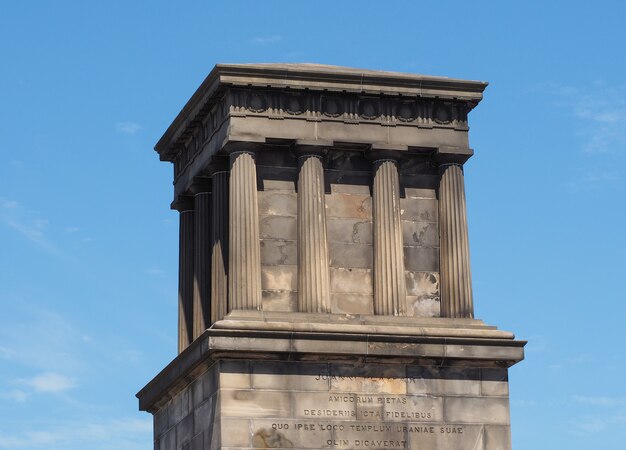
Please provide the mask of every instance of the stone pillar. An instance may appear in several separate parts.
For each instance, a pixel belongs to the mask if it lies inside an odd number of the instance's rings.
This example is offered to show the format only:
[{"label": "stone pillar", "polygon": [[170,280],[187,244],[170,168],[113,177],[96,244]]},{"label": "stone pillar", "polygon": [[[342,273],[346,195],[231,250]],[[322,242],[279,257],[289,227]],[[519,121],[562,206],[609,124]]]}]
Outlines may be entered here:
[{"label": "stone pillar", "polygon": [[204,179],[193,187],[196,192],[194,198],[194,231],[195,235],[194,264],[193,317],[193,339],[197,338],[210,326],[211,290],[210,268],[211,258],[210,248],[211,228],[211,210],[212,202],[210,188],[210,180]]},{"label": "stone pillar", "polygon": [[228,231],[229,209],[229,180],[228,161],[221,161],[212,175],[212,200],[211,255],[211,323],[223,319],[228,311],[228,257],[229,235]]},{"label": "stone pillar", "polygon": [[373,210],[374,244],[374,313],[378,315],[406,315],[406,284],[405,280],[402,232],[400,217],[400,203],[399,180],[397,161],[389,157],[383,158],[382,154],[374,153]]},{"label": "stone pillar", "polygon": [[441,317],[473,318],[473,304],[471,280],[465,193],[463,167],[458,163],[445,163],[440,165],[439,206],[440,250],[440,267]]},{"label": "stone pillar", "polygon": [[228,280],[229,310],[243,309],[250,310],[261,310],[261,279],[260,246],[255,155],[252,150],[238,150],[230,152],[229,209],[229,267]]},{"label": "stone pillar", "polygon": [[172,206],[179,211],[180,224],[179,227],[179,274],[178,297],[178,353],[182,352],[193,340],[193,295],[194,273],[194,220],[193,199],[189,197],[182,197]]},{"label": "stone pillar", "polygon": [[324,183],[323,152],[319,147],[301,146],[296,146],[295,152],[298,157],[299,166],[298,187],[298,210],[297,214],[298,238],[298,312],[329,313],[331,309],[330,294],[330,283],[325,204],[325,187]]}]

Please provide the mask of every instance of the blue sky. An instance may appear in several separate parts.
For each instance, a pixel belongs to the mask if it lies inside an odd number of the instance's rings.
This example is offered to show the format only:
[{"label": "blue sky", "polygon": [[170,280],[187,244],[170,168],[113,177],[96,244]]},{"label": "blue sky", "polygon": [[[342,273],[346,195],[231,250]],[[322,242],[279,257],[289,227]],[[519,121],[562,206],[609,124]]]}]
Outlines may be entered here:
[{"label": "blue sky", "polygon": [[176,354],[177,214],[170,211],[172,167],[159,161],[152,147],[209,71],[217,62],[311,62],[490,81],[484,100],[470,115],[470,139],[476,155],[465,165],[476,316],[529,340],[526,360],[510,370],[513,443],[516,450],[567,449],[623,450],[626,437],[625,263],[626,126],[626,3],[621,1],[435,2],[272,2],[0,1],[0,449],[38,449],[151,450],[151,416],[138,412],[134,394]]}]

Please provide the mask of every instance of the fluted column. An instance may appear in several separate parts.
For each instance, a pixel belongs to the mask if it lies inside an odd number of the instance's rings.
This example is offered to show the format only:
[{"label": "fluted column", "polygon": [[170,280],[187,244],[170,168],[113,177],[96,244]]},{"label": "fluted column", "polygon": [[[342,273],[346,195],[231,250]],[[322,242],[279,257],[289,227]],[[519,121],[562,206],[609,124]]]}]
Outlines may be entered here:
[{"label": "fluted column", "polygon": [[461,164],[451,163],[440,165],[439,206],[440,256],[441,316],[446,317],[473,318],[473,304],[469,252],[468,234],[463,169]]},{"label": "fluted column", "polygon": [[298,310],[302,312],[330,312],[330,284],[325,205],[324,170],[322,160],[322,153],[316,148],[297,148],[295,151],[299,158],[298,197],[298,245]]},{"label": "fluted column", "polygon": [[194,197],[194,231],[195,237],[194,260],[194,280],[193,303],[193,338],[195,339],[201,335],[210,325],[210,313],[211,303],[210,296],[211,292],[210,277],[211,249],[210,245],[211,231],[211,193],[207,191],[211,186],[207,186],[205,182],[200,188],[200,192],[197,192]]},{"label": "fluted column", "polygon": [[406,314],[406,291],[402,234],[400,215],[399,175],[396,161],[389,159],[374,160],[373,205],[374,248],[374,312],[378,315],[392,315],[397,316]]},{"label": "fluted column", "polygon": [[193,200],[190,198],[184,198],[174,206],[180,213],[179,217],[180,221],[179,230],[179,273],[178,296],[178,353],[182,352],[193,340],[193,294],[194,272],[194,219]]},{"label": "fluted column", "polygon": [[230,154],[229,219],[229,272],[228,276],[229,292],[229,310],[243,309],[260,310],[261,304],[260,238],[259,233],[256,170],[254,153],[250,151],[237,151]]},{"label": "fluted column", "polygon": [[222,319],[228,312],[228,250],[229,242],[228,238],[229,202],[228,198],[229,192],[229,173],[226,166],[214,172],[212,176],[212,208],[213,212],[212,216],[211,239],[211,323]]}]

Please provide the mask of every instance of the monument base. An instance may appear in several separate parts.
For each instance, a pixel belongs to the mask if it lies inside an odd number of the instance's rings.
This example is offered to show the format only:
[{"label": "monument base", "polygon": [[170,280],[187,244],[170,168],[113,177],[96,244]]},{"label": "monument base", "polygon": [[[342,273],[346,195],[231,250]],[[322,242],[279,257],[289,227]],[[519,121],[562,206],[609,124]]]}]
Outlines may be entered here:
[{"label": "monument base", "polygon": [[[405,449],[504,450],[511,449],[508,389],[508,367],[523,359],[523,341],[515,341],[512,335],[471,319],[445,320],[409,318],[336,316],[307,315],[307,323],[290,313],[288,321],[279,315],[259,312],[235,312],[216,324],[182,353],[138,394],[141,409],[154,413],[155,450],[171,450],[289,448],[316,449]],[[323,323],[324,331],[312,331]]]}]

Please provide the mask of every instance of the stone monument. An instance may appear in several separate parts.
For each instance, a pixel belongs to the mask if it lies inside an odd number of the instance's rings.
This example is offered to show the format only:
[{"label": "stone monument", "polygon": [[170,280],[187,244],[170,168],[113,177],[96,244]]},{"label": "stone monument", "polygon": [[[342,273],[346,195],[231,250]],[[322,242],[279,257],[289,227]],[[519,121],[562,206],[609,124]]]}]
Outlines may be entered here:
[{"label": "stone monument", "polygon": [[174,208],[180,212],[178,356],[138,393],[140,409],[154,414],[154,448],[161,450],[284,448],[317,449],[510,450],[508,368],[523,359],[524,341],[474,318],[471,282],[463,164],[473,155],[468,139],[468,113],[479,103],[487,83],[446,78],[308,64],[217,64],[155,146],[161,160],[174,163]]}]

